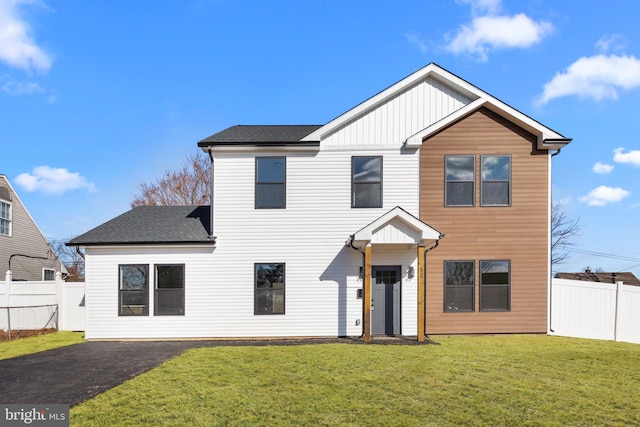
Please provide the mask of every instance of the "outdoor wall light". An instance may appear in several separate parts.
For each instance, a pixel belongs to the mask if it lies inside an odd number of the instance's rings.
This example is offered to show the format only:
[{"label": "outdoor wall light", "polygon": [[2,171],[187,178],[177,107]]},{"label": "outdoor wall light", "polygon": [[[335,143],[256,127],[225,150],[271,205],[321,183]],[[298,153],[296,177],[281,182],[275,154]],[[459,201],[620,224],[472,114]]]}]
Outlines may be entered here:
[{"label": "outdoor wall light", "polygon": [[413,266],[409,266],[407,270],[407,276],[409,279],[413,279],[414,277],[414,272],[415,274],[414,268]]},{"label": "outdoor wall light", "polygon": [[359,276],[358,276],[361,280],[363,277],[364,270],[362,266],[360,266],[359,269]]}]

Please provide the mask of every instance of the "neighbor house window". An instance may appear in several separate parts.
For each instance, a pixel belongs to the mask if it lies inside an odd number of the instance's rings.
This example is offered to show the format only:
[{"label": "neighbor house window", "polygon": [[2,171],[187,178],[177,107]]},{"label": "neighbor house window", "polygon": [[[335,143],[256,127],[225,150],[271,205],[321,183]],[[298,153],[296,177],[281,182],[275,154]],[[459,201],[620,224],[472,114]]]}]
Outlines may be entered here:
[{"label": "neighbor house window", "polygon": [[55,280],[55,270],[53,269],[44,268],[43,271],[43,280],[46,281],[51,281]]},{"label": "neighbor house window", "polygon": [[352,157],[352,208],[378,208],[382,207],[382,156],[368,156],[366,157]]},{"label": "neighbor house window", "polygon": [[475,156],[471,155],[464,155],[462,156],[445,156],[445,206],[475,206]]},{"label": "neighbor house window", "polygon": [[511,161],[511,157],[507,155],[499,156],[491,155],[491,156],[481,156],[481,206],[510,206]]},{"label": "neighbor house window", "polygon": [[124,265],[119,265],[119,315],[124,316],[148,315],[148,271],[149,269],[147,264],[128,264]]},{"label": "neighbor house window", "polygon": [[0,200],[0,235],[11,236],[11,204]]},{"label": "neighbor house window", "polygon": [[467,312],[474,311],[475,261],[445,261],[444,266],[444,312]]},{"label": "neighbor house window", "polygon": [[503,260],[497,261],[480,261],[480,311],[510,311],[510,261]]},{"label": "neighbor house window", "polygon": [[262,209],[272,209],[285,208],[286,202],[286,157],[257,157],[255,164],[255,207]]},{"label": "neighbor house window", "polygon": [[155,265],[155,315],[185,315],[185,266],[182,264],[174,264],[170,265]]},{"label": "neighbor house window", "polygon": [[255,295],[254,312],[256,315],[267,314],[285,314],[285,263],[255,263]]}]

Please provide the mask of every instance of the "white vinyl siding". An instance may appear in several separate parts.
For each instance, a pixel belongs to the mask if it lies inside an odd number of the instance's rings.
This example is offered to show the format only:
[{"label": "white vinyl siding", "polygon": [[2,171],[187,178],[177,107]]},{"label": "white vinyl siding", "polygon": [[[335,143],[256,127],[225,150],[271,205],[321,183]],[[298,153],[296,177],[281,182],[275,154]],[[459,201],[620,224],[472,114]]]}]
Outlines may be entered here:
[{"label": "white vinyl siding", "polygon": [[442,83],[432,78],[426,78],[403,92],[381,104],[328,136],[322,144],[326,146],[332,145],[349,146],[357,145],[361,146],[390,144],[397,146],[403,142],[410,136],[433,124],[471,102],[471,100]]}]

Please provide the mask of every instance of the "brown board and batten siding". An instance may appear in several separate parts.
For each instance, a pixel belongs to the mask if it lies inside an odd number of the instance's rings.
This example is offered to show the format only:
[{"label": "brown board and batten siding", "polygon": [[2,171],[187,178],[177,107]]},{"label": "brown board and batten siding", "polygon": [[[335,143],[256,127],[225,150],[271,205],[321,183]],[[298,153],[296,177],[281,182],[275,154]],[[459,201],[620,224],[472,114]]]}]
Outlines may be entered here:
[{"label": "brown board and batten siding", "polygon": [[[548,246],[548,152],[536,150],[536,137],[486,108],[482,108],[423,141],[420,155],[420,219],[446,235],[437,248],[427,254],[426,333],[431,334],[470,333],[513,333],[546,332],[547,320]],[[509,260],[511,264],[510,312],[481,312],[479,304],[480,292],[479,262],[489,260]],[[481,188],[480,171],[480,159],[482,155],[511,155],[511,205],[503,207],[482,207],[480,203]],[[475,155],[475,207],[444,207],[445,175],[445,155]],[[444,261],[475,261],[474,312],[444,312]]]}]

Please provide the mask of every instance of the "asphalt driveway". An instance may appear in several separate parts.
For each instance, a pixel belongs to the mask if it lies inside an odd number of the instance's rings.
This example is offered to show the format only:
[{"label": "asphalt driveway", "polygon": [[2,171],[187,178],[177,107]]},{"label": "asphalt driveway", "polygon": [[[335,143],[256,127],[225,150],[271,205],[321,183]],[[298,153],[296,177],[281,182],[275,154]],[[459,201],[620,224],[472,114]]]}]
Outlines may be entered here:
[{"label": "asphalt driveway", "polygon": [[[191,348],[218,346],[249,346],[319,344],[333,342],[363,344],[360,339],[306,339],[296,340],[212,341],[110,342],[87,342],[4,360],[0,360],[0,403],[7,404],[15,403],[20,404],[56,403],[74,405],[99,394],[151,369]],[[418,344],[414,340],[394,339],[392,340],[379,340],[377,344]]]}]

